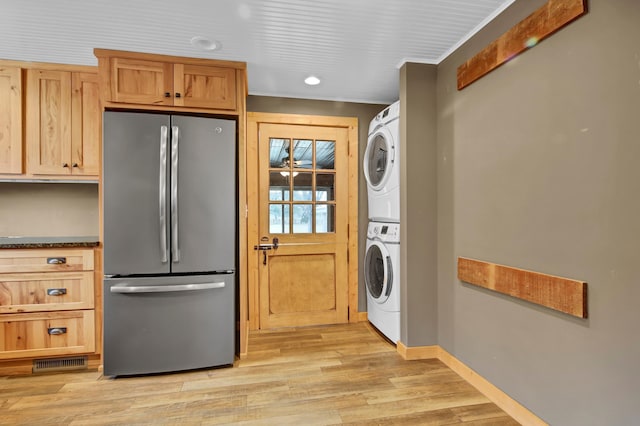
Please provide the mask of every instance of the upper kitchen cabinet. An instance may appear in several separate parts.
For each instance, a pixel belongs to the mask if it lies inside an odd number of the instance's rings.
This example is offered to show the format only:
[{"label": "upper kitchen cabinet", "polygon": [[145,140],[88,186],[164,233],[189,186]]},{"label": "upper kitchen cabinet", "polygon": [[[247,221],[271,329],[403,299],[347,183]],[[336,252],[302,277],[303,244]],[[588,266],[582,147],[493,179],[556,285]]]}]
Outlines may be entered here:
[{"label": "upper kitchen cabinet", "polygon": [[88,175],[95,176],[99,175],[100,155],[100,142],[102,131],[102,115],[100,105],[99,78],[97,72],[72,72],[72,93],[71,100],[72,116],[71,153],[71,170],[73,175]]},{"label": "upper kitchen cabinet", "polygon": [[106,107],[124,107],[120,104],[131,104],[149,109],[207,111],[217,110],[223,113],[239,113],[244,107],[244,97],[246,93],[245,63],[169,56],[152,54],[95,49],[94,52],[98,59],[102,88],[102,94]]},{"label": "upper kitchen cabinet", "polygon": [[32,175],[73,176],[97,176],[99,171],[99,143],[101,131],[98,78],[96,73],[84,72],[63,71],[48,69],[26,69],[26,158],[27,174]]},{"label": "upper kitchen cabinet", "polygon": [[21,69],[18,67],[8,67],[0,65],[0,99],[3,99],[0,103],[0,174],[22,174],[22,88]]}]

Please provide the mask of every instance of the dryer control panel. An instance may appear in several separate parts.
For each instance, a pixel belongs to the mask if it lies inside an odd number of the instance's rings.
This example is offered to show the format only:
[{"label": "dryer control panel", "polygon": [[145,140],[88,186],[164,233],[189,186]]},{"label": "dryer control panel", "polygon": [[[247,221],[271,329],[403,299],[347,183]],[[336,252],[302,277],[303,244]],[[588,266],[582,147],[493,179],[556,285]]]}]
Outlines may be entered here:
[{"label": "dryer control panel", "polygon": [[374,240],[379,240],[385,242],[394,243],[398,243],[400,240],[400,223],[392,223],[370,222],[368,226],[367,238]]}]

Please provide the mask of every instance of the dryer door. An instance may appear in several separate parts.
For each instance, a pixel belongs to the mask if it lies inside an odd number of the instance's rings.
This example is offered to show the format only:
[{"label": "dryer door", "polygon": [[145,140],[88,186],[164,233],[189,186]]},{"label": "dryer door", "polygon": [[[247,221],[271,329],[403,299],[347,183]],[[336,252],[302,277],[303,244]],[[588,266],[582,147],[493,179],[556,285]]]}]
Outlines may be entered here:
[{"label": "dryer door", "polygon": [[369,137],[365,153],[364,164],[364,173],[368,185],[372,190],[377,191],[383,188],[389,177],[395,160],[395,147],[393,138],[388,129],[384,126],[380,128]]},{"label": "dryer door", "polygon": [[383,243],[375,241],[369,241],[365,257],[365,269],[364,273],[366,286],[368,294],[378,303],[383,303],[388,299],[392,289],[393,283],[392,263],[390,255]]}]

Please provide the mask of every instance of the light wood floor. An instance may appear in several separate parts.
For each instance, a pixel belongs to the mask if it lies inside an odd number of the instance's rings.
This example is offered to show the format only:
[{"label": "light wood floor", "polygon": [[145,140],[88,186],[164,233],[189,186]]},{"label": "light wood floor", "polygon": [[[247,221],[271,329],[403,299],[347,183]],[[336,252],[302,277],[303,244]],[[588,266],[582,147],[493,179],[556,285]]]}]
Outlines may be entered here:
[{"label": "light wood floor", "polygon": [[377,425],[516,425],[518,424],[438,360],[403,361],[394,348],[366,323],[345,325],[316,327],[253,333],[250,337],[249,355],[234,367],[152,376],[109,379],[95,371],[52,374],[24,377],[0,377],[0,424],[20,425],[159,424],[322,425],[344,424]]}]

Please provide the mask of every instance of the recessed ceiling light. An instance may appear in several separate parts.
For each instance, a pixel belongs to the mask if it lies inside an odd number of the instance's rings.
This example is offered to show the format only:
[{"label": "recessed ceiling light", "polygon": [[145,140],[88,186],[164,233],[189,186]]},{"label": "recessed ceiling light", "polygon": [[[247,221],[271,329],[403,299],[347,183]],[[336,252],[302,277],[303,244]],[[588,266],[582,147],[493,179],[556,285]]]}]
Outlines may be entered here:
[{"label": "recessed ceiling light", "polygon": [[222,49],[222,44],[218,41],[212,40],[208,38],[200,36],[194,36],[190,41],[193,46],[201,50],[209,51],[218,50]]},{"label": "recessed ceiling light", "polygon": [[304,79],[305,84],[313,86],[320,84],[321,80],[317,77],[312,75]]}]

